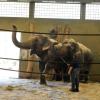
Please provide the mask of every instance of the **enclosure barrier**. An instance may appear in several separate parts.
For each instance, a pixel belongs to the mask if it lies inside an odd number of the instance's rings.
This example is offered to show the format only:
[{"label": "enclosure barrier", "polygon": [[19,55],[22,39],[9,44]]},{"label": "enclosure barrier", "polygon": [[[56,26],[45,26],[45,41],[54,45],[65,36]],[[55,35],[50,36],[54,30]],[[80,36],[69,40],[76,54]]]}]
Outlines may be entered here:
[{"label": "enclosure barrier", "polygon": [[[0,57],[0,59],[12,60],[25,61],[40,62],[41,61],[35,60],[29,60],[25,59],[27,60],[23,59],[18,59],[10,58],[6,58]],[[5,70],[18,72],[29,73],[36,74],[40,74],[42,73],[36,72],[31,72],[21,71],[8,69],[2,68],[0,68],[1,70]],[[89,74],[89,76],[99,76],[100,74]],[[43,74],[51,75],[55,75],[56,74],[44,73]],[[100,63],[90,63],[93,64],[100,64]],[[83,76],[84,76],[84,74],[80,74]],[[80,63],[83,64],[85,63]],[[53,61],[52,63],[54,63]]]},{"label": "enclosure barrier", "polygon": [[[74,34],[76,33],[72,34],[66,34],[60,33],[62,34],[56,34],[59,35],[67,35],[80,36],[100,36],[100,34]],[[39,62],[41,61],[38,60],[34,60],[20,59],[8,58],[0,57],[0,59],[12,60],[25,61]],[[4,70],[17,72],[28,73],[36,74],[40,74],[42,73],[36,72],[28,72],[24,71],[14,70],[10,69],[0,68],[0,70]],[[34,32],[18,31],[14,31],[16,32],[20,32],[24,34],[30,34],[28,33],[33,34],[42,34],[51,35],[48,33]],[[13,30],[5,29],[0,29],[0,31],[8,31],[13,32]],[[89,74],[89,76],[100,76],[100,74]],[[90,63],[93,64],[100,64],[100,62],[92,62],[94,63]],[[56,74],[45,73],[44,74],[50,75],[54,75]],[[83,76],[86,74],[81,74]],[[79,63],[82,64],[86,64],[84,63]],[[53,61],[53,63],[54,63],[54,62]]]},{"label": "enclosure barrier", "polygon": [[[92,34],[85,34],[87,33],[83,34],[77,34],[75,33],[71,34],[67,33],[69,34],[59,33],[56,35],[70,35],[75,36],[73,35],[78,36],[100,36],[100,33]],[[42,32],[44,33],[40,32],[31,32],[25,31],[19,30],[21,31],[14,31],[16,32],[20,32],[24,34],[30,34],[28,33],[33,34],[42,34],[51,35],[48,33]],[[7,29],[0,29],[0,31],[8,31],[13,32],[13,30]]]}]

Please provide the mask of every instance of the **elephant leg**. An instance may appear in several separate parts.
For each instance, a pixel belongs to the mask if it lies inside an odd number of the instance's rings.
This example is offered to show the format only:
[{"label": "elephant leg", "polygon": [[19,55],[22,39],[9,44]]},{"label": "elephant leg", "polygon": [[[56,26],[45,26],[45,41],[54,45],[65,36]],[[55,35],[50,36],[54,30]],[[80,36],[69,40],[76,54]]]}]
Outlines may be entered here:
[{"label": "elephant leg", "polygon": [[56,81],[61,81],[62,79],[62,73],[60,72],[56,72]]},{"label": "elephant leg", "polygon": [[90,67],[92,65],[88,64],[87,65],[85,72],[84,82],[87,83],[89,79]]},{"label": "elephant leg", "polygon": [[70,80],[70,76],[68,74],[68,66],[66,65],[65,64],[62,68],[63,77],[62,75],[63,79],[64,82],[69,82]]},{"label": "elephant leg", "polygon": [[[46,82],[46,73],[49,71],[48,64],[45,64],[44,70],[42,69],[41,68],[42,73],[40,75],[40,84],[46,84],[44,85],[48,84]],[[44,65],[44,64],[43,63],[43,65]],[[41,65],[41,67],[42,67],[42,66]]]},{"label": "elephant leg", "polygon": [[62,74],[61,69],[55,69],[55,80],[57,81],[61,81],[62,79]]},{"label": "elephant leg", "polygon": [[40,76],[40,84],[46,84],[45,74],[44,76],[43,74],[44,69],[45,71],[45,63],[42,61],[40,61],[39,64]]},{"label": "elephant leg", "polygon": [[39,63],[39,68],[41,74],[44,70],[45,68],[45,62],[41,61]]},{"label": "elephant leg", "polygon": [[85,67],[82,71],[81,69],[80,76],[80,81],[84,83],[87,83],[89,79],[89,75],[90,67],[86,65],[85,66]]},{"label": "elephant leg", "polygon": [[83,71],[79,74],[81,74],[80,77],[80,81],[84,83],[87,83],[88,81],[88,73],[89,75],[88,71]]},{"label": "elephant leg", "polygon": [[45,75],[42,75],[41,73],[40,78],[40,84],[46,85],[47,84],[46,81]]},{"label": "elephant leg", "polygon": [[84,74],[84,80],[83,78],[85,84],[86,82],[87,84],[89,77],[89,71],[85,71]]}]

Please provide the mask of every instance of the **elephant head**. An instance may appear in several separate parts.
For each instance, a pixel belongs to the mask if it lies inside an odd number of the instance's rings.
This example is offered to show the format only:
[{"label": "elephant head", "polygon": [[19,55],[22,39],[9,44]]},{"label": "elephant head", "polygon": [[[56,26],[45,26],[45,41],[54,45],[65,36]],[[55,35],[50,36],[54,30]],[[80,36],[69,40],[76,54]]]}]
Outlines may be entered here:
[{"label": "elephant head", "polygon": [[33,37],[32,37],[28,40],[24,42],[19,42],[16,37],[16,33],[17,29],[16,26],[13,25],[12,39],[13,42],[17,47],[25,49],[31,49],[31,54],[36,53],[36,51],[39,52],[47,50],[50,46],[51,45],[57,43],[57,41],[56,41],[52,39],[51,39],[45,35],[33,35]]},{"label": "elephant head", "polygon": [[[80,51],[80,49],[78,43],[74,39],[67,39],[62,42],[62,43],[55,44],[51,49],[49,49],[50,52],[48,53],[51,54],[51,55],[56,57],[56,56],[59,56],[59,57],[65,57],[67,60],[72,59],[73,56],[76,52]],[[53,54],[53,55],[52,54]]]},{"label": "elephant head", "polygon": [[68,50],[69,51],[73,52],[74,53],[78,51],[79,50],[79,46],[77,42],[73,39],[72,38],[70,39],[65,39],[63,42],[63,43],[66,47]]}]

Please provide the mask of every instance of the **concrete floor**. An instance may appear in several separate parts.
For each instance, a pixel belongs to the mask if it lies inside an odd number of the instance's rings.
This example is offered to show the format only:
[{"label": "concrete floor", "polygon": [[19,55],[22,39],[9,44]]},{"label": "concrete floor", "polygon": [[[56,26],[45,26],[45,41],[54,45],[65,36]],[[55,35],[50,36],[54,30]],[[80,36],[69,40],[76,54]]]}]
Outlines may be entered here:
[{"label": "concrete floor", "polygon": [[39,80],[35,80],[19,79],[8,79],[6,80],[0,80],[0,100],[100,100],[100,83],[96,82],[95,83],[91,82],[86,84],[80,83],[80,92],[76,93],[73,93],[69,91],[71,84],[72,83],[67,83],[51,81],[47,81],[48,85],[47,86],[43,85],[41,85],[39,84]]}]

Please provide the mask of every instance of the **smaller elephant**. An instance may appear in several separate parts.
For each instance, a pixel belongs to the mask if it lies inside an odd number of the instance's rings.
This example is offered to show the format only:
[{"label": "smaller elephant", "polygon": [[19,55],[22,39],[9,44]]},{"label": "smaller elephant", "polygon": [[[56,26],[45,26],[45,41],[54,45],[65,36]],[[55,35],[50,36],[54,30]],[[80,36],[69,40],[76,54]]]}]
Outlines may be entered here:
[{"label": "smaller elephant", "polygon": [[[60,65],[60,66],[60,67],[56,68],[58,69],[61,68],[65,70],[66,70],[66,71],[62,73],[66,74],[64,73],[68,73],[66,72],[68,68],[67,64],[72,63],[73,63],[73,62],[76,58],[73,58],[76,56],[78,61],[79,63],[80,61],[80,81],[86,82],[88,81],[89,71],[90,73],[91,64],[93,60],[93,55],[91,50],[81,43],[78,42],[71,38],[67,39],[66,39],[61,43],[59,43],[52,46],[54,47],[49,47],[48,50],[48,57],[49,59],[49,56],[51,61],[55,61],[58,65],[58,66]],[[45,67],[45,68],[44,74],[47,70],[48,68],[48,66]],[[59,63],[60,61],[62,65],[61,65],[60,64]],[[63,65],[63,67],[61,67],[61,66]],[[49,64],[50,66],[50,63]]]}]

